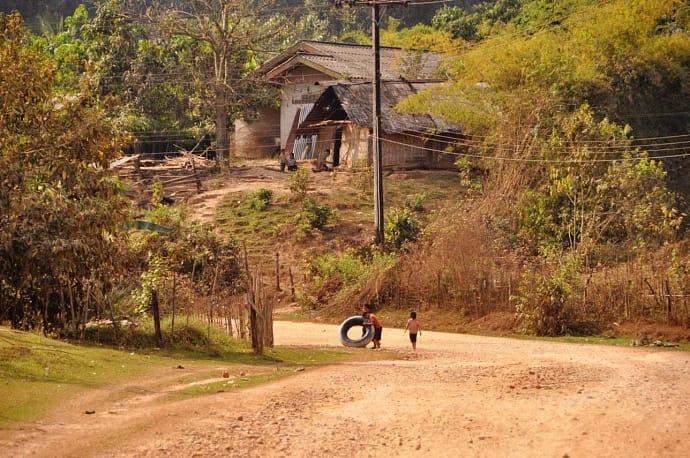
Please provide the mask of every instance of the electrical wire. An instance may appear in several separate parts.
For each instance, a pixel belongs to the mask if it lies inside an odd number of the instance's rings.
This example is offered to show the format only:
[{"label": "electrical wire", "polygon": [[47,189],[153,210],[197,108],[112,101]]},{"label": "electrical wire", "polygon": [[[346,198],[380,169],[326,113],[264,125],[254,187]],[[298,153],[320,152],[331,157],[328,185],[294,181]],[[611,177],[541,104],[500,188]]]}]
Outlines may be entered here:
[{"label": "electrical wire", "polygon": [[407,148],[411,148],[444,155],[450,155],[458,157],[465,157],[477,159],[499,161],[513,162],[532,163],[563,164],[567,163],[574,164],[586,164],[606,162],[627,162],[647,160],[656,160],[676,158],[685,158],[690,157],[690,151],[683,153],[658,156],[642,157],[596,158],[579,159],[575,158],[569,159],[520,158],[522,157],[496,156],[481,155],[469,153],[452,152],[407,144],[382,137],[381,141],[385,143],[404,146]]}]

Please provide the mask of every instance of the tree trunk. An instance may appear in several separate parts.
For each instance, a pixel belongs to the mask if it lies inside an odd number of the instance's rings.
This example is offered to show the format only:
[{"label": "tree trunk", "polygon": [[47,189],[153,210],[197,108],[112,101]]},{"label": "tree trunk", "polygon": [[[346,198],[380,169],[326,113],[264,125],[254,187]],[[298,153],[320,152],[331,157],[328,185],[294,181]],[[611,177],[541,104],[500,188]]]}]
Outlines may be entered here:
[{"label": "tree trunk", "polygon": [[155,334],[156,344],[158,348],[162,348],[162,337],[161,328],[159,307],[157,290],[153,289],[151,293],[151,307],[153,315],[154,323]]},{"label": "tree trunk", "polygon": [[176,288],[176,281],[177,275],[173,276],[172,298],[172,303],[171,324],[171,339],[174,343],[174,332],[175,318],[175,314],[176,310],[175,310]]},{"label": "tree trunk", "polygon": [[227,124],[228,109],[225,91],[222,87],[222,83],[218,83],[219,87],[216,89],[215,98],[215,105],[216,117],[215,121],[216,129],[216,152],[217,162],[221,169],[228,167],[230,156],[229,140]]}]

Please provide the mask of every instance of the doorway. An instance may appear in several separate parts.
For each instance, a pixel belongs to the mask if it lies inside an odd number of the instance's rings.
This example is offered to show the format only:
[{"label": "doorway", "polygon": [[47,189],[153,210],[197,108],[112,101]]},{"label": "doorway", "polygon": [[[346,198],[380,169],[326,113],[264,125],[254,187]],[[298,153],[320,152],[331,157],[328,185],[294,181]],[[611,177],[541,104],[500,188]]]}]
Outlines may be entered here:
[{"label": "doorway", "polygon": [[340,157],[340,152],[342,141],[342,128],[337,128],[335,132],[334,140],[333,163],[333,167],[337,167],[339,165]]}]

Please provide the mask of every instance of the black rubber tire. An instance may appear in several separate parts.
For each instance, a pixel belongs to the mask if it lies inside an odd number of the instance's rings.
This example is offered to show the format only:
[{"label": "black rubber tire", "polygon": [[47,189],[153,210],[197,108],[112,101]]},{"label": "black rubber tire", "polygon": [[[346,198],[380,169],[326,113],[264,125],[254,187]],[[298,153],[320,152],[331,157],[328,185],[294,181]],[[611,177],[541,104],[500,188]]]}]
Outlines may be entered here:
[{"label": "black rubber tire", "polygon": [[[364,347],[372,341],[374,336],[374,326],[362,316],[351,316],[342,322],[340,326],[340,334],[341,342],[344,346],[351,347]],[[355,326],[364,327],[365,331],[361,338],[357,339],[351,339],[348,335],[348,331]],[[367,325],[364,323],[370,323]]]}]

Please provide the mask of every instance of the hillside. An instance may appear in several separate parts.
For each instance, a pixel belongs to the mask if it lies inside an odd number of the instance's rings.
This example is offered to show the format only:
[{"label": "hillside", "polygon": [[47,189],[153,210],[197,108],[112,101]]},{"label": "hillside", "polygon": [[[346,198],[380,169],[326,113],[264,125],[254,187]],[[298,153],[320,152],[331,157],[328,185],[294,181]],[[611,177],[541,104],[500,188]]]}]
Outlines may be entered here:
[{"label": "hillside", "polygon": [[[310,164],[305,162],[299,166],[308,170],[308,194],[336,211],[334,217],[324,230],[305,236],[299,234],[294,221],[299,212],[299,206],[291,201],[290,178],[287,173],[281,173],[275,159],[261,160],[236,160],[227,171],[207,179],[202,192],[188,197],[187,203],[193,216],[203,222],[215,224],[220,231],[246,244],[252,262],[266,271],[272,271],[276,253],[280,256],[283,264],[290,267],[301,276],[305,254],[317,255],[328,252],[336,252],[371,245],[374,239],[373,200],[369,171],[343,171],[314,173],[309,170]],[[463,190],[453,185],[457,180],[457,171],[402,170],[386,173],[384,188],[384,204],[386,211],[404,207],[407,198],[412,195],[423,195],[426,215],[432,215],[461,196]],[[274,193],[271,207],[254,220],[240,221],[232,208],[260,189],[268,189]]]},{"label": "hillside", "polygon": [[[355,301],[342,303],[337,299],[340,287],[331,285],[322,291],[324,303],[319,306],[305,299],[314,292],[305,275],[306,262],[325,254],[335,255],[363,249],[371,245],[373,238],[373,199],[363,189],[362,173],[344,170],[333,173],[309,173],[309,194],[337,210],[338,216],[325,230],[306,237],[298,235],[294,220],[299,209],[290,199],[290,180],[287,174],[280,172],[274,160],[237,160],[224,174],[210,174],[204,179],[202,192],[197,192],[195,188],[169,190],[170,195],[186,200],[191,216],[200,221],[214,225],[219,232],[235,238],[245,246],[252,269],[262,272],[267,293],[280,311],[278,315],[298,319],[316,319],[334,323],[351,313],[356,313],[361,304]],[[379,313],[390,323],[402,326],[408,309],[413,307],[423,311],[427,328],[446,331],[501,335],[513,334],[520,331],[513,306],[493,306],[489,303],[454,310],[441,302],[434,303],[432,297],[420,300],[428,287],[411,282],[409,288],[422,288],[403,302],[389,302]],[[385,179],[385,205],[388,210],[403,206],[410,195],[425,195],[424,223],[433,233],[449,214],[462,221],[457,211],[475,198],[459,185],[457,171],[406,170],[387,173]],[[607,325],[606,334],[610,336],[626,336],[633,340],[644,337],[674,341],[690,341],[690,331],[685,327],[657,321],[637,320]],[[272,206],[258,218],[246,220],[232,214],[233,203],[239,205],[259,189],[270,189],[274,194]],[[433,262],[437,254],[422,251],[420,255],[428,259],[414,261],[416,255],[410,253],[406,259],[415,263]],[[276,259],[279,265],[281,291],[276,289]],[[455,287],[472,289],[472,277],[466,277],[464,284]],[[295,284],[296,295],[292,296],[290,286],[290,273]],[[341,305],[334,309],[327,304],[335,298]],[[476,242],[468,239],[465,251]],[[385,289],[386,279],[380,279],[379,286]],[[366,283],[357,292],[366,291]],[[415,275],[422,279],[421,271]]]}]

